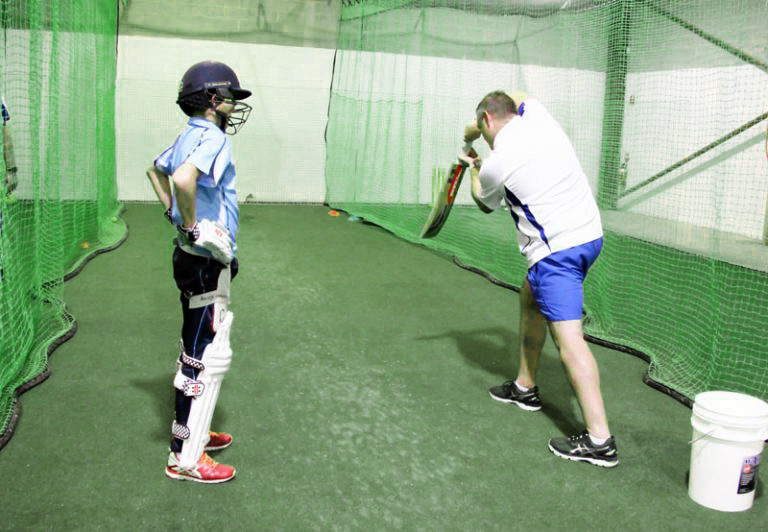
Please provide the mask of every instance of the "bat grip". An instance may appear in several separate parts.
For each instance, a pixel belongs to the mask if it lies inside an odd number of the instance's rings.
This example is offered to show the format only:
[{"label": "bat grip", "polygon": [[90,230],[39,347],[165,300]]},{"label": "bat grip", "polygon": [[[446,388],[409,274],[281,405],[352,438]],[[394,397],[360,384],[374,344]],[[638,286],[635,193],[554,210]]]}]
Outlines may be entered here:
[{"label": "bat grip", "polygon": [[[478,156],[477,152],[472,148],[472,141],[467,141],[462,148],[463,154],[473,158],[476,159]],[[462,166],[466,166],[466,163],[462,162]]]}]

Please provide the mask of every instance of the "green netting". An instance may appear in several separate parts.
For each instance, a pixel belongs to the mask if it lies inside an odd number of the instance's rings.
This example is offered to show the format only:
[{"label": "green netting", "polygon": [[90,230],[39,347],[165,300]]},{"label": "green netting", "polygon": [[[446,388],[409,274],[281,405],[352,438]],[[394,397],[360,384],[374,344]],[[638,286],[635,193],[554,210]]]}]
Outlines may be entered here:
[{"label": "green netting", "polygon": [[[10,435],[18,392],[46,375],[48,353],[53,345],[74,326],[61,298],[63,280],[77,270],[90,255],[115,245],[125,236],[126,228],[118,216],[121,208],[116,199],[115,170],[114,103],[117,3],[92,0],[73,2],[50,0],[3,0],[0,4],[2,39],[0,66],[0,89],[11,119],[3,126],[5,140],[11,139],[17,172],[6,172],[6,181],[16,181],[16,187],[7,187],[0,196],[0,447]],[[5,168],[12,165],[7,141],[2,152]]]},{"label": "green netting", "polygon": [[198,40],[206,40],[328,48],[335,48],[340,6],[339,1],[319,0],[217,0],[214,5],[208,0],[121,0],[120,34],[156,37],[174,37]]},{"label": "green netting", "polygon": [[714,389],[733,390],[768,399],[768,250],[765,226],[768,171],[765,150],[765,128],[768,115],[768,4],[762,0],[500,1],[381,1],[343,2],[329,113],[326,179],[328,204],[375,222],[404,238],[448,253],[506,283],[519,286],[527,267],[517,249],[513,223],[506,211],[484,216],[474,207],[465,184],[447,224],[435,240],[418,240],[437,182],[460,148],[462,132],[481,96],[494,89],[525,90],[543,101],[571,138],[600,204],[606,236],[604,251],[587,280],[585,331],[590,335],[643,353],[651,359],[650,378],[690,399],[698,392]]}]

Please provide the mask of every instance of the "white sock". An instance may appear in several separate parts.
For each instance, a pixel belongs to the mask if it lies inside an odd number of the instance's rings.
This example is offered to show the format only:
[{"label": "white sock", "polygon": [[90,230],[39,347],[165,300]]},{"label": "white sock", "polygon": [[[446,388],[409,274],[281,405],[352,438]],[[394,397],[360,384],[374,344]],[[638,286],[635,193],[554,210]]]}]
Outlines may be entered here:
[{"label": "white sock", "polygon": [[529,389],[529,387],[527,387],[520,385],[518,381],[515,380],[515,384],[519,391],[524,392],[528,391]]},{"label": "white sock", "polygon": [[609,438],[597,438],[593,435],[589,434],[590,439],[594,445],[599,446],[605,444]]}]

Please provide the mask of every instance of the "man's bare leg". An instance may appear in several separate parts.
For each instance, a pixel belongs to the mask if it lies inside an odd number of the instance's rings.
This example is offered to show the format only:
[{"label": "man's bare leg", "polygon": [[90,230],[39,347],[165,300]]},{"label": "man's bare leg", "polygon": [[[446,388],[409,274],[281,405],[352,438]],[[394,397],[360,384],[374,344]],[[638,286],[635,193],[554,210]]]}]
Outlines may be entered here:
[{"label": "man's bare leg", "polygon": [[584,339],[580,320],[550,322],[550,329],[554,340],[558,347],[563,362],[566,368],[581,408],[589,434],[595,438],[607,438],[611,435],[608,425],[601,393],[598,367],[593,355]]},{"label": "man's bare leg", "polygon": [[541,409],[541,402],[535,382],[535,375],[542,348],[546,338],[547,330],[547,323],[545,318],[540,312],[532,294],[527,279],[521,290],[520,297],[520,366],[517,381],[508,381],[501,385],[490,388],[489,392],[491,397],[498,401],[515,405],[525,410],[532,411],[537,411]]},{"label": "man's bare leg", "polygon": [[541,352],[546,339],[547,329],[547,321],[540,311],[532,293],[527,278],[520,292],[520,365],[516,383],[521,386],[529,388],[535,386],[535,377]]}]

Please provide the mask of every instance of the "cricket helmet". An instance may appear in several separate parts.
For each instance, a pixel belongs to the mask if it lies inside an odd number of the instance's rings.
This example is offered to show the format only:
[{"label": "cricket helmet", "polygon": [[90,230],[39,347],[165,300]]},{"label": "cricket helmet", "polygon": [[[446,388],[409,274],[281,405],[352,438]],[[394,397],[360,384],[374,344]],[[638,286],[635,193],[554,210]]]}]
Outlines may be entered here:
[{"label": "cricket helmet", "polygon": [[178,97],[176,102],[187,116],[192,116],[195,112],[210,108],[215,109],[218,104],[225,100],[235,100],[235,110],[228,116],[221,116],[224,123],[220,126],[224,131],[228,125],[231,129],[226,132],[234,133],[247,119],[250,113],[251,107],[240,101],[252,95],[251,91],[242,88],[235,72],[230,67],[223,63],[215,61],[202,61],[191,66],[184,74],[179,86]]}]

